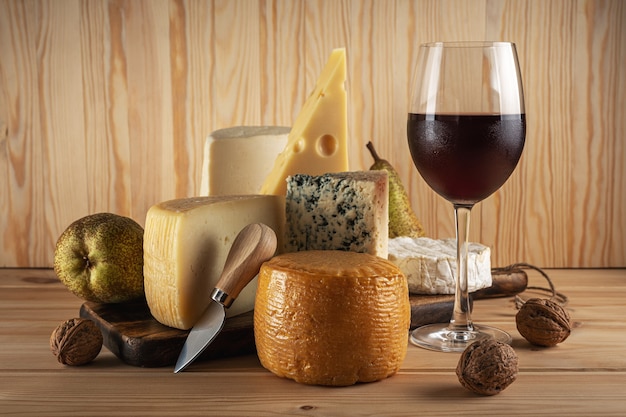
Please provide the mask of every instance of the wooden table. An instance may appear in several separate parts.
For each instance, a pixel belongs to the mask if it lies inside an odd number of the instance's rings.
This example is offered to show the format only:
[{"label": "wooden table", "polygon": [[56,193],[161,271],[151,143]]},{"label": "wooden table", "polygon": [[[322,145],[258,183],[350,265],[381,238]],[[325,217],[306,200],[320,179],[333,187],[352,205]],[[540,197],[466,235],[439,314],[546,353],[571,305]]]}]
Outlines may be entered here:
[{"label": "wooden table", "polygon": [[[516,381],[500,394],[490,397],[476,396],[459,385],[454,370],[459,354],[430,352],[410,345],[403,367],[397,375],[379,382],[339,388],[308,386],[277,377],[262,368],[255,355],[195,363],[184,373],[174,374],[170,368],[140,368],[126,365],[104,348],[94,362],[84,367],[68,367],[59,364],[50,352],[48,341],[52,330],[66,319],[77,317],[81,301],[66,290],[49,269],[0,269],[0,415],[77,416],[215,415],[224,416],[387,416],[466,415],[565,415],[569,416],[626,415],[626,269],[547,270],[558,290],[569,296],[568,308],[575,324],[572,334],[563,344],[553,348],[539,348],[529,345],[516,331],[514,317],[516,312],[511,297],[476,301],[474,308],[474,320],[504,328],[512,334],[514,347],[519,357],[520,372]],[[529,271],[530,285],[545,285],[545,280]]]}]

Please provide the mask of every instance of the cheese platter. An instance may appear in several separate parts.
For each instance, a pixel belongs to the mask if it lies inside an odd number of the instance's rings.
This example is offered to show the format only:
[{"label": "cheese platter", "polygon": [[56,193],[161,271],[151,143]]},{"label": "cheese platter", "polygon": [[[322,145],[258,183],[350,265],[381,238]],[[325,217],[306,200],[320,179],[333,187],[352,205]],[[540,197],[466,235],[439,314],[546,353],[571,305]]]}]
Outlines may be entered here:
[{"label": "cheese platter", "polygon": [[[387,259],[396,265],[407,278],[411,311],[410,328],[450,320],[454,305],[454,273],[456,253],[451,242],[428,239],[421,227],[390,230],[390,225],[407,225],[407,216],[418,221],[409,201],[402,197],[403,187],[393,168],[379,159],[368,171],[349,170],[347,125],[346,60],[345,49],[340,48],[333,51],[311,94],[291,128],[257,127],[235,127],[223,132],[214,132],[206,140],[203,158],[201,195],[159,202],[150,207],[146,215],[143,245],[144,299],[114,305],[87,301],[81,306],[80,316],[94,321],[102,331],[105,347],[127,364],[143,367],[174,366],[190,330],[210,301],[209,291],[214,286],[236,233],[250,223],[262,223],[272,228],[279,238],[278,251],[327,250],[361,251]],[[251,284],[242,291],[234,308],[228,311],[222,331],[198,359],[205,360],[255,353],[254,308],[256,284]],[[490,271],[490,248],[480,245],[470,245],[468,277],[473,284],[470,302],[482,298],[513,295],[525,290],[528,280],[524,271]],[[240,158],[233,166],[255,167],[245,181],[225,174],[220,163],[235,155]],[[319,272],[320,276],[333,275],[327,262]],[[226,187],[219,193],[210,186],[218,183]],[[261,147],[270,155],[265,158],[254,147]],[[273,162],[254,164],[259,157]]]},{"label": "cheese platter", "polygon": [[[126,364],[141,367],[156,367],[173,366],[176,361],[189,332],[163,325],[153,318],[146,301],[142,300],[119,304],[105,304],[86,302],[80,307],[80,317],[93,320],[103,333],[104,346]],[[256,353],[253,326],[253,311],[249,312],[227,318],[224,327],[213,343],[204,351],[197,361],[204,361],[235,356],[240,356]],[[424,295],[410,294],[411,314],[411,329],[426,324],[446,321],[450,319],[454,301],[454,295]],[[528,278],[524,271],[516,271],[494,273],[492,286],[473,294],[473,300],[492,297],[513,296],[525,290]]]}]

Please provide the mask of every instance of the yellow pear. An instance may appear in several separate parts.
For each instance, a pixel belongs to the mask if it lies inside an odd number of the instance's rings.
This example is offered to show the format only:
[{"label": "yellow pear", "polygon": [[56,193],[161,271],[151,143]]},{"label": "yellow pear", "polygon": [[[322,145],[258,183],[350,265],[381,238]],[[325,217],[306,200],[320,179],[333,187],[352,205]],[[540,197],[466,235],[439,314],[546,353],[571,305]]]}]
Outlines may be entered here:
[{"label": "yellow pear", "polygon": [[97,213],[79,219],[70,224],[57,241],[54,257],[54,271],[69,290],[77,296],[86,300],[102,303],[117,303],[129,301],[144,296],[143,277],[143,228],[130,218],[110,213]]},{"label": "yellow pear", "polygon": [[411,206],[407,193],[397,172],[389,162],[379,157],[372,143],[368,142],[366,146],[374,159],[374,163],[369,170],[384,170],[388,172],[389,182],[389,238],[404,236],[413,237],[421,237],[425,235],[422,225],[418,219]]}]

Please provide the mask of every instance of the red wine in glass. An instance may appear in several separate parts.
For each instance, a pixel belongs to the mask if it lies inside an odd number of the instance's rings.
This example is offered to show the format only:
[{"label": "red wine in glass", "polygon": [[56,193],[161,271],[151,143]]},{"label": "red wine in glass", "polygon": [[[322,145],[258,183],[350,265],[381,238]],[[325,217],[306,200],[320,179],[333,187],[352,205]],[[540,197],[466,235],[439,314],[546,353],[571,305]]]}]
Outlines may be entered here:
[{"label": "red wine in glass", "polygon": [[443,197],[453,203],[472,205],[486,198],[502,186],[514,170],[521,156],[525,141],[525,114],[507,115],[445,115],[409,114],[407,128],[409,148],[415,165],[420,174],[431,188]]}]

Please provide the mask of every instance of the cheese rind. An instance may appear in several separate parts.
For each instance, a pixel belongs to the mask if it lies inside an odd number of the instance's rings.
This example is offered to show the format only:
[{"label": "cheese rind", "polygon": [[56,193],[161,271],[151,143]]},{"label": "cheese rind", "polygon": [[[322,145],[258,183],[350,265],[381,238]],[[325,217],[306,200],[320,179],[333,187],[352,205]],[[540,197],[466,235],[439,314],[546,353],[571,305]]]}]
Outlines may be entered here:
[{"label": "cheese rind", "polygon": [[[276,196],[254,195],[222,196],[190,198],[171,200],[152,206],[147,213],[144,235],[144,285],[147,302],[153,317],[162,324],[179,329],[190,329],[209,304],[211,293],[220,276],[229,250],[238,233],[248,224],[261,222],[269,226],[281,237],[284,220],[284,199]],[[227,316],[233,316],[253,309],[256,286],[256,278],[245,287],[227,312]]]},{"label": "cheese rind", "polygon": [[371,382],[391,376],[398,371],[407,353],[407,338],[410,321],[410,308],[406,278],[396,266],[384,259],[367,254],[341,251],[303,251],[276,256],[261,267],[254,314],[254,329],[257,352],[262,365],[276,375],[307,384],[343,386],[361,382]]},{"label": "cheese rind", "polygon": [[[398,266],[407,277],[410,293],[419,294],[455,294],[455,277],[457,272],[456,259],[456,239],[450,239],[436,240],[424,237],[420,238],[398,237],[389,240],[389,260]],[[468,291],[473,292],[492,285],[490,254],[490,248],[477,243],[469,243],[468,250]]]},{"label": "cheese rind", "polygon": [[318,175],[328,172],[348,171],[347,120],[347,96],[344,84],[347,72],[345,48],[340,48],[333,51],[317,81],[313,91],[306,101],[296,119],[289,134],[287,145],[276,159],[272,170],[265,180],[259,193],[266,194],[285,195],[286,189],[285,179],[289,176],[299,173]]},{"label": "cheese rind", "polygon": [[275,160],[286,146],[290,127],[278,126],[235,126],[212,132],[205,140],[200,190],[199,195],[203,196],[216,195],[258,194],[265,179],[272,169]]},{"label": "cheese rind", "polygon": [[388,231],[388,177],[385,170],[364,171],[330,173],[318,176],[299,174],[289,177],[287,181],[287,191],[285,205],[286,216],[285,239],[285,252],[308,250],[342,250],[367,253],[387,259]]}]

